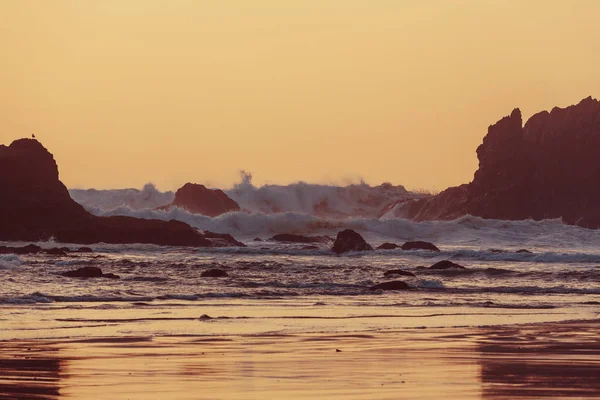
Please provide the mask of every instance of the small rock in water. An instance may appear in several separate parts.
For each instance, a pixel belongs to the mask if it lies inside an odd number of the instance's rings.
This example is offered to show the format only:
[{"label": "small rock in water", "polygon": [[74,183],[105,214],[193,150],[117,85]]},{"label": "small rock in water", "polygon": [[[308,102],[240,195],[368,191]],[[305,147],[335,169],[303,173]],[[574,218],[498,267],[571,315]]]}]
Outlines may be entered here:
[{"label": "small rock in water", "polygon": [[79,253],[93,253],[93,250],[91,248],[87,247],[81,247],[76,251]]},{"label": "small rock in water", "polygon": [[388,250],[395,249],[399,247],[399,246],[393,243],[386,242],[377,247],[377,249]]},{"label": "small rock in water", "polygon": [[406,283],[402,281],[392,281],[388,282],[385,282],[374,286],[369,289],[373,291],[378,290],[404,290],[411,289],[411,287]]},{"label": "small rock in water", "polygon": [[525,253],[532,254],[532,252],[526,249],[519,249],[521,250],[517,250],[516,253]]},{"label": "small rock in water", "polygon": [[252,240],[255,242],[260,242],[264,241],[260,238],[257,237]]},{"label": "small rock in water", "polygon": [[447,260],[442,260],[444,261],[440,261],[429,267],[429,269],[437,270],[454,269],[466,269],[465,267]]},{"label": "small rock in water", "polygon": [[363,238],[361,235],[354,231],[347,228],[346,230],[339,232],[333,246],[332,250],[336,253],[340,254],[341,253],[353,251],[372,251],[373,249]]},{"label": "small rock in water", "polygon": [[211,320],[215,318],[208,316],[210,315],[204,314],[199,317],[199,320]]},{"label": "small rock in water", "polygon": [[47,249],[43,250],[43,253],[50,255],[62,256],[66,256],[69,250],[68,248],[49,248],[51,249]]},{"label": "small rock in water", "polygon": [[94,267],[82,267],[75,270],[65,272],[60,275],[67,277],[84,278],[100,278],[119,279],[119,276],[111,273],[104,274],[100,268]]},{"label": "small rock in water", "polygon": [[204,272],[201,273],[201,277],[225,277],[229,276],[228,273],[221,269],[215,268],[204,271]]},{"label": "small rock in water", "polygon": [[438,252],[440,251],[438,247],[431,243],[422,241],[411,241],[404,243],[401,247],[402,250],[426,250]]},{"label": "small rock in water", "polygon": [[343,352],[339,349],[335,349],[336,352]]}]

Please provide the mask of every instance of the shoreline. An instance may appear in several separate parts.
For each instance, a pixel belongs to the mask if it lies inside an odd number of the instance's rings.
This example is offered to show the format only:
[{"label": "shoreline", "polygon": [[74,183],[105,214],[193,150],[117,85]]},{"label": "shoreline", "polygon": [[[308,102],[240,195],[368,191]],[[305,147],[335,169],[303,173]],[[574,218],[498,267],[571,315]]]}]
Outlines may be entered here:
[{"label": "shoreline", "polygon": [[495,399],[519,397],[599,398],[600,389],[600,319],[580,321],[537,323],[481,327],[409,329],[382,332],[374,331],[337,333],[207,336],[187,335],[20,340],[0,341],[0,399],[18,398],[35,400],[65,398],[189,399],[202,398],[236,399],[247,398],[383,398],[428,398]]}]

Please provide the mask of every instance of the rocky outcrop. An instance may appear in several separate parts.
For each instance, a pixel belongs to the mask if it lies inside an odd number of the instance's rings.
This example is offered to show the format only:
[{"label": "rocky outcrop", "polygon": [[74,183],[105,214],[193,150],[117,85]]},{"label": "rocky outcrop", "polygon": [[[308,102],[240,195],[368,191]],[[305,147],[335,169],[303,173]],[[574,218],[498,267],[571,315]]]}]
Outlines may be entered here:
[{"label": "rocky outcrop", "polygon": [[215,217],[231,211],[240,211],[239,205],[225,194],[222,190],[216,189],[208,189],[203,185],[190,183],[186,183],[184,186],[177,190],[173,202],[165,206],[159,207],[159,209],[169,209],[173,207],[180,207],[192,213],[200,214],[211,217]]},{"label": "rocky outcrop", "polygon": [[440,250],[433,244],[428,242],[420,241],[411,241],[403,244],[401,247],[402,250],[425,250],[439,252]]},{"label": "rocky outcrop", "polygon": [[511,220],[561,218],[566,223],[589,228],[600,228],[600,210],[596,201],[600,196],[600,168],[598,164],[598,150],[600,146],[600,102],[589,97],[577,104],[566,108],[554,108],[551,112],[543,111],[533,116],[523,125],[520,109],[515,109],[511,114],[489,127],[488,132],[477,150],[479,166],[471,183],[448,189],[431,198],[410,201],[397,208],[398,215],[418,220],[452,219],[468,214],[484,218]]},{"label": "rocky outcrop", "polygon": [[436,263],[429,267],[429,269],[434,270],[438,270],[457,269],[466,269],[465,267],[455,263],[448,260],[443,260]]},{"label": "rocky outcrop", "polygon": [[[21,139],[15,141],[9,146],[0,145],[0,222],[0,240],[11,241],[38,241],[52,238],[60,242],[87,244],[103,242],[108,243],[145,243],[163,245],[188,246],[220,246],[224,244],[221,238],[216,244],[202,233],[182,222],[173,220],[169,221],[149,220],[122,216],[106,217],[98,217],[91,214],[70,198],[69,193],[59,178],[57,165],[52,155],[35,139]],[[230,243],[227,245],[240,245],[237,243]]]},{"label": "rocky outcrop", "polygon": [[363,239],[361,235],[354,231],[346,228],[346,230],[339,232],[333,246],[332,250],[336,253],[340,254],[345,252],[356,251],[370,251],[374,249]]},{"label": "rocky outcrop", "polygon": [[398,248],[399,246],[393,243],[392,243],[387,242],[382,244],[377,247],[378,250],[390,250]]}]

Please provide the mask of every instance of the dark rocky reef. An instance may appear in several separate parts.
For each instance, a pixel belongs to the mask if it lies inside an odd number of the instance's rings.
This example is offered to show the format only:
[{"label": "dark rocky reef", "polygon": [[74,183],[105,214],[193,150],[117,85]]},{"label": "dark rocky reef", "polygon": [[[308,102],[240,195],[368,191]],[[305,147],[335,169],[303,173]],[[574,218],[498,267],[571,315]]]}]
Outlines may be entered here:
[{"label": "dark rocky reef", "polygon": [[380,290],[386,291],[393,290],[408,290],[412,288],[406,283],[402,281],[391,281],[389,282],[385,282],[374,286],[370,288],[371,291]]},{"label": "dark rocky reef", "polygon": [[438,270],[457,269],[466,269],[465,267],[455,263],[448,260],[443,260],[436,263],[429,267],[429,269],[434,270]]},{"label": "dark rocky reef", "polygon": [[378,250],[392,250],[397,248],[401,246],[399,246],[393,243],[387,242],[385,242],[377,247]]},{"label": "dark rocky reef", "polygon": [[600,228],[600,210],[596,201],[600,196],[600,165],[598,161],[598,150],[600,146],[600,102],[588,96],[578,104],[565,108],[554,108],[551,112],[543,111],[533,116],[523,125],[521,111],[517,109],[490,127],[477,152],[479,166],[471,183],[450,188],[431,198],[409,201],[400,206],[399,215],[416,220],[443,220],[454,219],[468,214],[489,219],[517,220],[532,219],[536,220],[560,218],[566,223],[589,228]]},{"label": "dark rocky reef", "polygon": [[103,273],[101,269],[96,267],[91,267],[83,267],[76,270],[68,271],[61,274],[61,275],[66,277],[81,278],[87,279],[90,278],[101,278],[116,279],[120,279],[120,276],[110,273]]},{"label": "dark rocky reef", "polygon": [[345,252],[356,251],[372,251],[373,249],[364,239],[361,235],[354,231],[347,228],[346,230],[339,232],[333,245],[332,250],[336,253],[340,254]]},{"label": "dark rocky reef", "polygon": [[[86,244],[103,242],[108,243],[142,243],[181,246],[202,246],[209,247],[225,245],[226,239],[213,240],[185,223],[173,220],[167,221],[139,219],[125,216],[99,217],[90,214],[80,205],[71,199],[67,189],[59,179],[58,168],[53,156],[35,139],[21,139],[15,141],[9,146],[0,145],[0,215],[0,240],[11,241],[38,241],[53,238],[60,242]],[[226,243],[237,247],[239,242]]]},{"label": "dark rocky reef", "polygon": [[173,207],[180,207],[192,213],[200,214],[212,217],[218,216],[228,212],[240,210],[239,204],[227,196],[222,190],[216,189],[208,189],[203,185],[190,183],[186,183],[184,186],[177,190],[175,197],[172,203],[168,205],[160,207],[158,209],[169,209]]},{"label": "dark rocky reef", "polygon": [[401,247],[402,250],[425,250],[438,252],[440,251],[438,247],[431,243],[422,241],[411,241],[404,243]]}]

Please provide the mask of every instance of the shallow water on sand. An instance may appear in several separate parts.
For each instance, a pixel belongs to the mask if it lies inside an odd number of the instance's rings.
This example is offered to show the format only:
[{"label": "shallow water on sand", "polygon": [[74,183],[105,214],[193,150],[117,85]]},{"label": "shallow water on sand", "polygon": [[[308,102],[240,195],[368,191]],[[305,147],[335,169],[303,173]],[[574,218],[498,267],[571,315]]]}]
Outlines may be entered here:
[{"label": "shallow water on sand", "polygon": [[179,336],[20,341],[0,342],[0,399],[19,398],[46,400],[61,398],[92,399],[102,398],[121,399],[245,399],[249,398],[408,399],[440,399],[575,398],[598,398],[600,391],[600,348],[598,344],[599,326],[597,322],[527,325],[519,327],[422,329],[352,334],[251,335],[222,337]]}]

